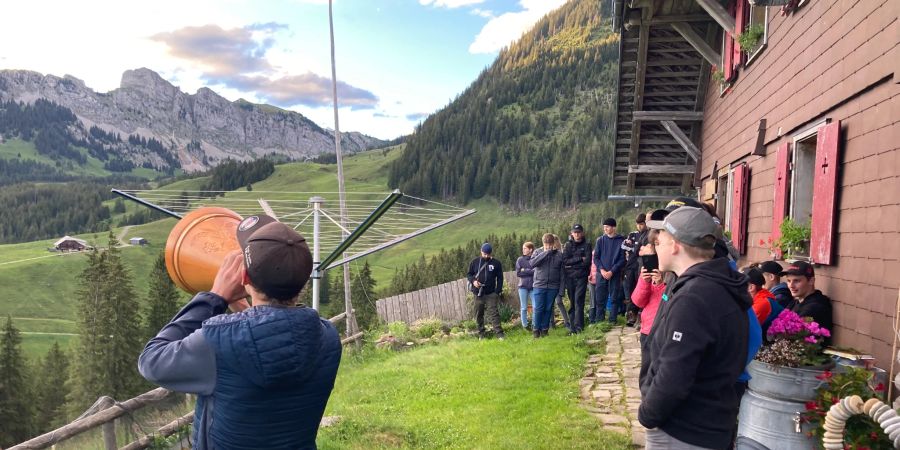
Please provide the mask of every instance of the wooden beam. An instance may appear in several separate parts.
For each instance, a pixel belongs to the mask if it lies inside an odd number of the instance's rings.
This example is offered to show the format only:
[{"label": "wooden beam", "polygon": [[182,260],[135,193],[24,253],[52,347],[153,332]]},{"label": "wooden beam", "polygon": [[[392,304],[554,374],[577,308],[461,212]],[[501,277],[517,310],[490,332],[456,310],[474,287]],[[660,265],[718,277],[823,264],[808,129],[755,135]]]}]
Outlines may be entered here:
[{"label": "wooden beam", "polygon": [[656,121],[702,121],[704,112],[700,111],[643,111],[637,110],[633,112],[633,120]]},{"label": "wooden beam", "polygon": [[[645,78],[647,66],[647,58],[649,42],[649,36],[650,22],[653,13],[652,8],[643,8],[641,25],[639,31],[638,49],[635,74],[635,90],[633,102],[633,111],[641,110],[643,106],[643,95],[646,82]],[[638,157],[640,137],[640,122],[635,121],[632,130],[632,134],[629,149],[629,165],[636,165],[638,161]],[[627,193],[633,191],[635,183],[635,174],[631,173],[627,175],[626,189]]]},{"label": "wooden beam", "polygon": [[718,0],[696,0],[699,5],[726,31],[731,32],[736,29],[735,19],[721,4]]},{"label": "wooden beam", "polygon": [[665,120],[660,122],[665,129],[669,132],[691,157],[695,161],[699,161],[701,152],[696,146],[684,133],[674,121],[667,121]]},{"label": "wooden beam", "polygon": [[710,46],[702,37],[698,35],[689,24],[682,22],[678,23],[672,23],[671,27],[677,31],[694,49],[704,57],[709,64],[714,65],[718,64],[721,60],[721,56],[714,50]]},{"label": "wooden beam", "polygon": [[646,173],[669,174],[694,174],[695,167],[691,165],[630,165],[628,169],[628,173]]},{"label": "wooden beam", "polygon": [[672,15],[658,16],[651,20],[651,25],[662,25],[675,23],[694,22],[705,22],[713,20],[709,15],[703,14],[689,14],[685,15]]}]

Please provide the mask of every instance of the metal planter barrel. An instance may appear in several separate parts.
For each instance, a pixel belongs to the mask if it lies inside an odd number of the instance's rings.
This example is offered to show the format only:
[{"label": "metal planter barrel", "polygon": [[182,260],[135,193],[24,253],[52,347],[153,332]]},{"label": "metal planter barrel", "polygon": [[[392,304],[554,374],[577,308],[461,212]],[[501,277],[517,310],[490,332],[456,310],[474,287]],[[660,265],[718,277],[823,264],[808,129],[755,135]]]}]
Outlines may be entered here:
[{"label": "metal planter barrel", "polygon": [[759,394],[782,400],[804,402],[814,399],[816,394],[815,390],[825,382],[815,377],[823,375],[824,371],[834,367],[834,363],[824,366],[797,368],[770,365],[753,359],[747,368],[751,377],[748,388]]},{"label": "metal planter barrel", "polygon": [[806,433],[812,430],[811,425],[800,422],[800,415],[805,409],[804,402],[786,401],[776,399],[747,390],[744,395],[740,404],[738,437],[736,446],[737,450],[809,450],[815,448],[816,441],[812,438],[808,437]]},{"label": "metal planter barrel", "polygon": [[819,377],[827,370],[833,367],[833,363],[825,366],[796,368],[774,366],[754,360],[746,367],[751,377],[748,389],[740,403],[738,437],[736,447],[741,450],[805,450],[815,448],[815,441],[805,434],[812,429],[809,425],[800,423],[800,414],[805,411],[805,402],[813,400],[816,395],[816,389],[824,383]]}]

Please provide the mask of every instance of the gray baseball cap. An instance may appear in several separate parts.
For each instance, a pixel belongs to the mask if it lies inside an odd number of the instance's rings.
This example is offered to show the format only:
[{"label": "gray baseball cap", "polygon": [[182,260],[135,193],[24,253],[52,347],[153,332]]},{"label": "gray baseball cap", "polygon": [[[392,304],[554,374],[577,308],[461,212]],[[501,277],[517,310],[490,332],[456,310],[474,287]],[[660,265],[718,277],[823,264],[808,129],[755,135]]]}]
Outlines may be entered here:
[{"label": "gray baseball cap", "polygon": [[719,234],[719,227],[705,209],[687,206],[681,206],[666,216],[663,222],[663,229],[673,235],[674,238],[680,242],[690,246],[710,249],[714,248],[716,239]]}]

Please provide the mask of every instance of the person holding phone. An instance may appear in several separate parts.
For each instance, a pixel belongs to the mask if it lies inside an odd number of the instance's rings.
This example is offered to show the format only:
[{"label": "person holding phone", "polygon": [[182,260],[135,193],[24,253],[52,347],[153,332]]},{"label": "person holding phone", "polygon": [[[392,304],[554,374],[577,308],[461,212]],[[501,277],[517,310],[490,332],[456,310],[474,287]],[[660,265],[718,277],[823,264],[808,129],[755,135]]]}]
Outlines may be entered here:
[{"label": "person holding phone", "polygon": [[655,249],[656,238],[659,234],[659,230],[651,230],[648,236],[648,244],[640,248],[639,253],[642,263],[639,276],[634,290],[632,294],[632,300],[637,307],[642,308],[640,324],[640,341],[643,346],[650,332],[666,286],[663,275],[658,269],[658,260]]}]

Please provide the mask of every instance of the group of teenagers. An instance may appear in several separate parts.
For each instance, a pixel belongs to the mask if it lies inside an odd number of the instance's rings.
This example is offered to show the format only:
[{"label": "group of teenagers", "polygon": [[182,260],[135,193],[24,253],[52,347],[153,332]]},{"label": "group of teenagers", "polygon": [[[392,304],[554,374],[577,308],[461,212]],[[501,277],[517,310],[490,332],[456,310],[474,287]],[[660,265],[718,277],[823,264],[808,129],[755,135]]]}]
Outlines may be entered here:
[{"label": "group of teenagers", "polygon": [[[766,327],[787,308],[829,330],[833,329],[831,300],[815,288],[814,268],[801,260],[786,268],[772,260],[737,269],[738,253],[724,237],[723,227],[711,206],[688,197],[677,197],[665,207],[636,217],[637,230],[626,237],[617,234],[614,218],[603,221],[604,234],[591,245],[585,239],[583,226],[575,224],[565,245],[553,234],[544,234],[541,249],[526,241],[516,265],[523,328],[531,326],[534,338],[546,337],[556,304],[570,333],[583,331],[585,286],[593,286],[588,320],[592,323],[604,320],[606,309],[613,324],[627,301],[627,322],[640,328],[641,362],[639,381],[642,397],[637,419],[647,428],[646,441],[647,449],[732,449],[736,438],[738,409],[749,379],[746,367],[762,345]],[[475,299],[475,316],[481,338],[484,334],[484,310],[495,309],[489,314],[496,337],[504,338],[496,307],[502,283],[502,267],[491,255],[491,245],[483,244],[480,257],[473,260],[468,272]],[[526,303],[531,298],[533,314],[529,324]],[[570,307],[565,310],[561,298],[568,292]]]}]

